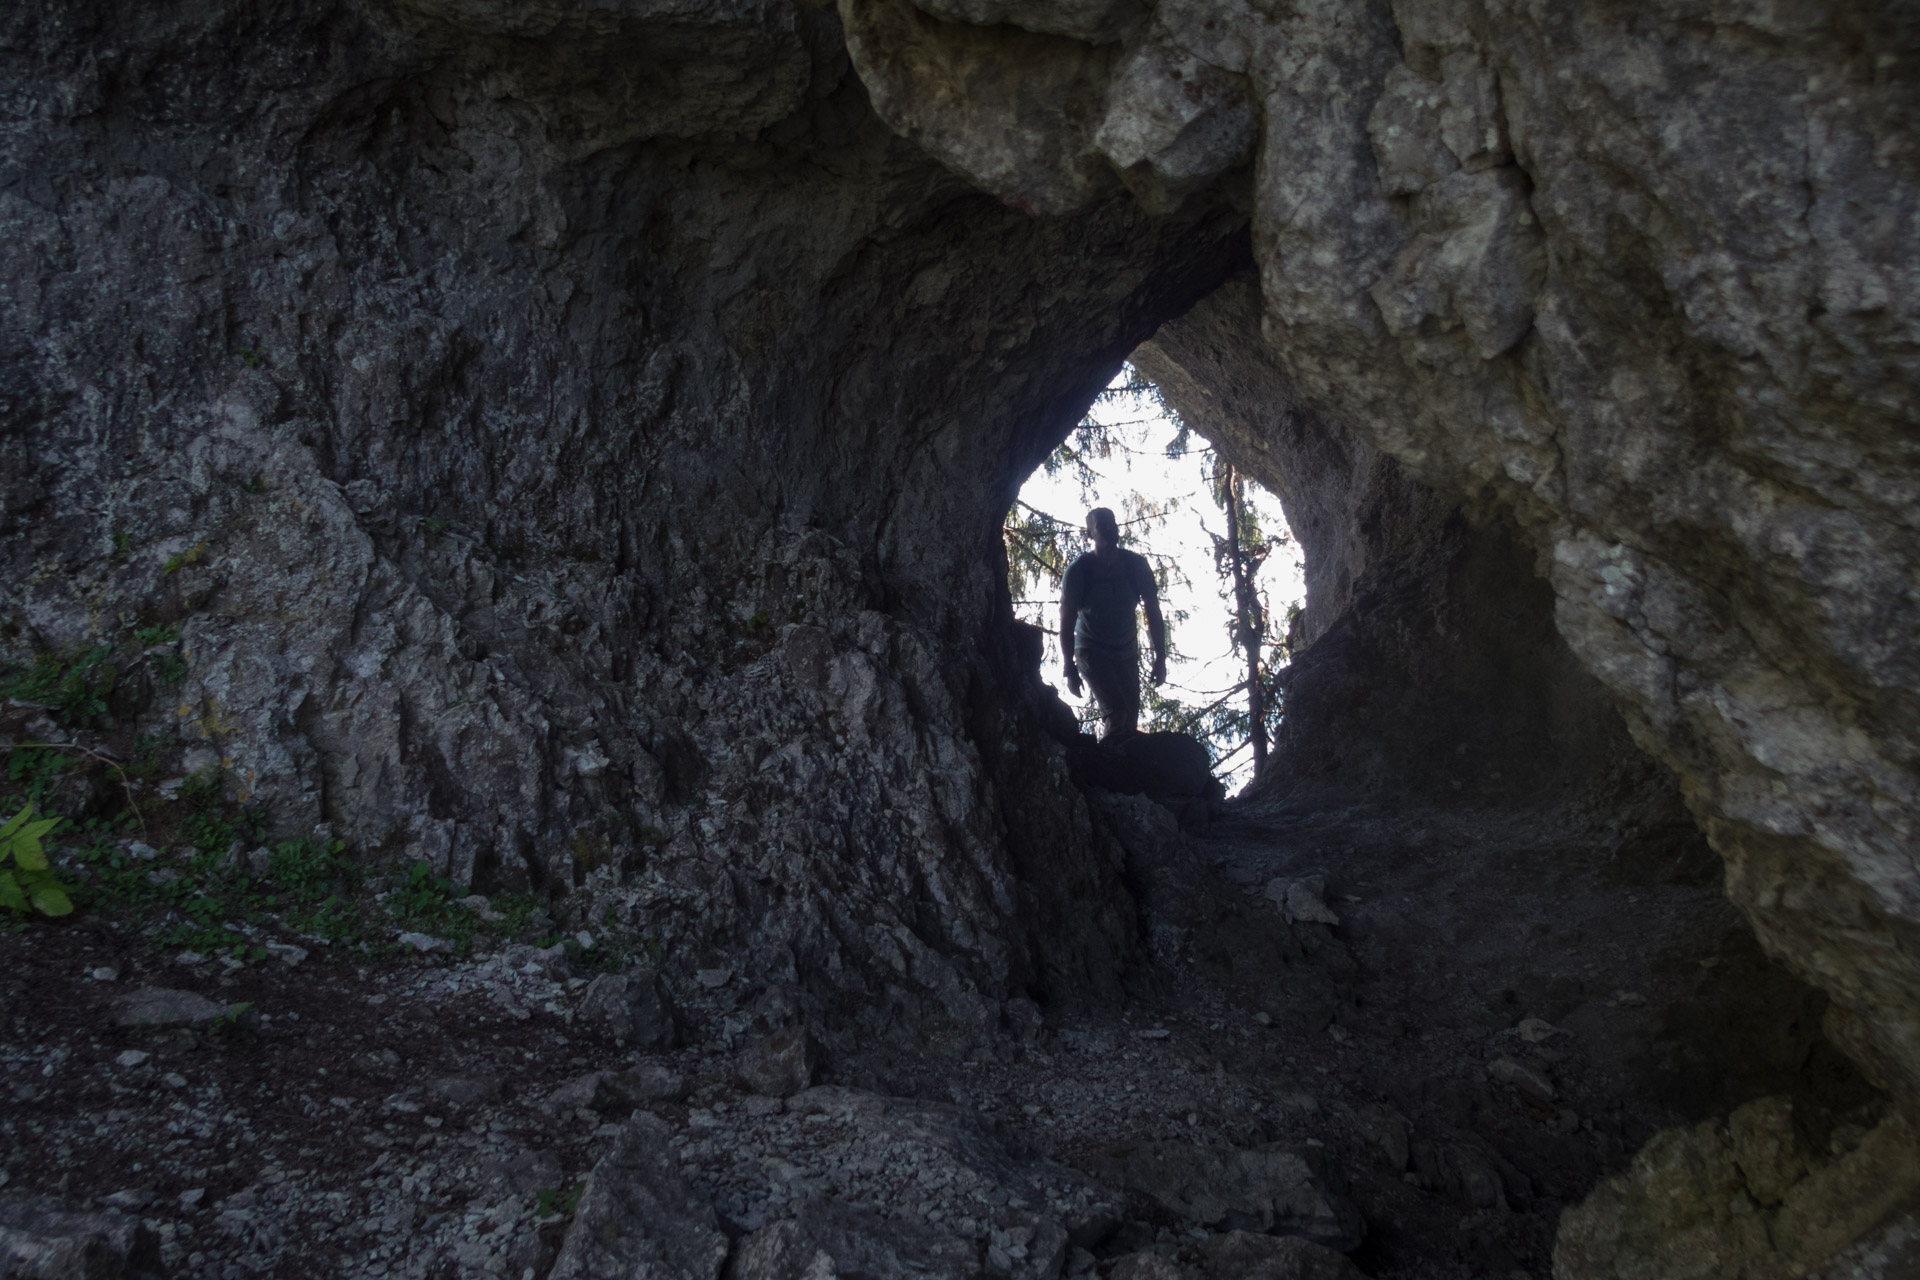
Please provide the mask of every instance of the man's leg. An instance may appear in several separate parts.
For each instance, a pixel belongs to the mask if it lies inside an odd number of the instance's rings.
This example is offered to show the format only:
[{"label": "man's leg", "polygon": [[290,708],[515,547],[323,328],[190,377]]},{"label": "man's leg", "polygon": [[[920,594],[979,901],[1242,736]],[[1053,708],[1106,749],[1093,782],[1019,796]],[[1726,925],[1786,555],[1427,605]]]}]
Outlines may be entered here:
[{"label": "man's leg", "polygon": [[1136,732],[1140,705],[1138,655],[1131,653],[1110,655],[1080,649],[1075,657],[1088,686],[1101,711],[1106,727],[1105,737]]}]

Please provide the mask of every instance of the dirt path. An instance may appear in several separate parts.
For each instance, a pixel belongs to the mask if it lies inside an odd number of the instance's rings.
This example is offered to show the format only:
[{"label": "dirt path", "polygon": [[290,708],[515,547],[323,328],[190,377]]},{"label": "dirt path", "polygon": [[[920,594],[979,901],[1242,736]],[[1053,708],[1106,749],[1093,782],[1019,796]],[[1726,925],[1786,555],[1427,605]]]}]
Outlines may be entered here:
[{"label": "dirt path", "polygon": [[[1763,961],[1724,903],[1698,836],[1652,823],[1621,831],[1565,810],[1433,812],[1272,805],[1240,808],[1135,876],[1185,881],[1177,901],[1144,893],[1157,961],[1134,976],[1135,1001],[1123,1013],[1063,1018],[955,1063],[876,1046],[828,1056],[821,1080],[869,1095],[911,1098],[1016,1153],[1110,1179],[1126,1151],[1289,1149],[1324,1165],[1325,1184],[1365,1216],[1357,1264],[1378,1277],[1546,1277],[1556,1216],[1655,1131],[1763,1092],[1796,1089],[1835,1110],[1858,1099],[1817,1042],[1818,998]],[[976,1241],[992,1266],[1029,1247],[1003,1193],[975,1186],[901,1139],[861,1148],[851,1102],[799,1104],[753,1093],[739,1079],[758,994],[723,986],[683,993],[684,1048],[636,1055],[580,1013],[589,981],[560,953],[519,946],[454,964],[434,956],[345,965],[318,950],[297,965],[176,963],[99,919],[0,936],[7,984],[0,1119],[6,1188],[139,1215],[172,1275],[544,1276],[583,1182],[636,1105],[664,1119],[681,1169],[739,1236],[824,1196]],[[1069,1275],[1143,1248],[1189,1259],[1210,1232],[1132,1186],[1100,1235],[1061,1248]],[[116,998],[151,988],[186,989],[247,1012],[200,1026],[114,1026]]]}]

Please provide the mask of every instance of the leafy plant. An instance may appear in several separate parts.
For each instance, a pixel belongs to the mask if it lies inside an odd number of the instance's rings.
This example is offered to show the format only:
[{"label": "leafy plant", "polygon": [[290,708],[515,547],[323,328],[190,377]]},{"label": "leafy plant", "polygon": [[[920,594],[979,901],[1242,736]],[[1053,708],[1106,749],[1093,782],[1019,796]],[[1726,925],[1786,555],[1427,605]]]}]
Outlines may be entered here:
[{"label": "leafy plant", "polygon": [[235,353],[248,368],[257,368],[262,362],[266,354],[266,348],[262,345],[236,347]]},{"label": "leafy plant", "polygon": [[498,922],[504,935],[517,938],[525,935],[530,927],[533,914],[540,906],[539,898],[528,894],[501,893],[493,896],[490,904],[492,909],[503,918]]},{"label": "leafy plant", "polygon": [[287,918],[290,925],[304,934],[325,939],[330,945],[336,946],[364,939],[365,932],[362,911],[356,903],[340,896],[330,896],[310,911],[290,913]]},{"label": "leafy plant", "polygon": [[169,624],[159,624],[136,629],[133,634],[135,642],[142,647],[149,647],[177,642],[180,638],[179,627]]},{"label": "leafy plant", "polygon": [[388,896],[386,904],[395,919],[416,929],[444,938],[453,943],[457,953],[465,954],[479,925],[478,917],[454,899],[458,892],[447,878],[434,875],[429,864],[423,861],[411,865],[401,885]]},{"label": "leafy plant", "polygon": [[446,903],[451,887],[450,880],[434,875],[428,862],[420,861],[411,865],[401,886],[389,900],[389,905],[402,920],[420,921],[434,917]]},{"label": "leafy plant", "polygon": [[545,1188],[538,1190],[536,1198],[536,1211],[538,1216],[544,1218],[555,1216],[571,1217],[576,1210],[584,1191],[584,1183],[576,1183],[567,1188]]},{"label": "leafy plant", "polygon": [[171,574],[184,567],[199,563],[207,550],[207,543],[198,543],[184,551],[167,558],[162,565],[163,573]]},{"label": "leafy plant", "polygon": [[272,883],[300,903],[316,903],[333,896],[334,885],[350,881],[353,865],[342,856],[346,846],[342,840],[325,841],[307,837],[276,845],[269,853],[267,876]]},{"label": "leafy plant", "polygon": [[65,916],[73,910],[68,890],[51,869],[41,841],[61,823],[58,817],[32,821],[34,806],[28,802],[0,828],[0,906],[17,915],[33,910],[47,916]]},{"label": "leafy plant", "polygon": [[225,802],[221,788],[221,777],[218,769],[208,768],[187,777],[181,785],[179,796],[187,811],[179,829],[186,839],[199,848],[219,854],[238,840],[260,841],[268,833],[265,815],[256,810]]},{"label": "leafy plant", "polygon": [[185,678],[189,670],[189,665],[185,657],[178,653],[160,653],[152,656],[151,665],[155,679],[160,685],[169,687],[180,684]]},{"label": "leafy plant", "polygon": [[69,767],[69,759],[57,750],[23,745],[8,752],[7,767],[9,782],[18,785],[23,785],[30,800],[38,802],[55,775]]},{"label": "leafy plant", "polygon": [[107,700],[119,673],[111,661],[113,647],[104,644],[66,652],[48,650],[37,654],[25,670],[17,669],[0,687],[0,696],[44,706],[67,725],[86,725],[108,713]]},{"label": "leafy plant", "polygon": [[125,558],[131,549],[132,543],[131,534],[124,530],[114,530],[111,535],[112,544],[116,558]]},{"label": "leafy plant", "polygon": [[438,539],[450,526],[450,522],[446,519],[438,517],[428,517],[422,521],[422,528],[426,536],[430,541]]},{"label": "leafy plant", "polygon": [[565,937],[561,941],[569,961],[586,970],[618,973],[625,969],[632,957],[632,950],[615,940],[615,936],[608,933],[601,933],[595,937],[593,946],[584,948],[574,936]]},{"label": "leafy plant", "polygon": [[141,736],[135,744],[127,772],[137,777],[146,778],[158,771],[168,744],[168,739],[164,734],[150,733]]},{"label": "leafy plant", "polygon": [[[252,1002],[242,1002],[232,1005],[208,1022],[208,1034],[215,1039],[225,1039],[235,1034],[239,1028],[241,1019],[252,1006]],[[265,959],[264,948],[253,948],[260,953],[259,959]]]}]

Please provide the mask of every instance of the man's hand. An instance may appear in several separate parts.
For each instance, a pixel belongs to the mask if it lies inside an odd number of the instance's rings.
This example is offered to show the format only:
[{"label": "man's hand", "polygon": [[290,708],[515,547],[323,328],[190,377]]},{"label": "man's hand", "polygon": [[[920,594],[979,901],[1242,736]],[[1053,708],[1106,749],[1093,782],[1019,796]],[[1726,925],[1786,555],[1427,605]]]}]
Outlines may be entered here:
[{"label": "man's hand", "polygon": [[1151,668],[1151,682],[1155,687],[1164,683],[1167,677],[1167,671],[1166,656],[1164,652],[1155,652],[1152,659]]},{"label": "man's hand", "polygon": [[1068,656],[1064,663],[1064,671],[1068,689],[1076,697],[1083,696],[1083,687],[1081,675],[1073,658]]}]

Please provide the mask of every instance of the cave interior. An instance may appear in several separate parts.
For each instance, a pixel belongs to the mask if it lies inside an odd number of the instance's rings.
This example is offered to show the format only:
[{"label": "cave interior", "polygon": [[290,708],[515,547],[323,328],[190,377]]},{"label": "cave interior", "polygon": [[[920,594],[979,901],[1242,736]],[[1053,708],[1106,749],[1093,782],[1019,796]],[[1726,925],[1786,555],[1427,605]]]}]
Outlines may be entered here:
[{"label": "cave interior", "polygon": [[[795,1127],[804,1089],[744,1084],[741,1064],[791,1050],[806,1084],[1010,1119],[1045,1159],[1100,1173],[1138,1194],[1053,1269],[1154,1253],[1201,1274],[1183,1230],[1111,1161],[1130,1143],[1323,1158],[1345,1178],[1323,1235],[1369,1275],[1619,1275],[1607,1258],[1668,1255],[1636,1152],[1710,1169],[1700,1223],[1738,1193],[1803,1262],[1911,1210],[1910,880],[1879,871],[1899,844],[1909,600],[1851,614],[1830,604],[1799,543],[1716,514],[1673,476],[1760,452],[1742,422],[1789,399],[1725,356],[1664,293],[1651,233],[1576,236],[1542,192],[1574,109],[1496,123],[1420,188],[1369,150],[1369,108],[1557,101],[1521,73],[1552,56],[1485,52],[1509,34],[1477,26],[1470,41],[1428,5],[1314,27],[1311,6],[1239,24],[1323,43],[1332,86],[1260,99],[1196,71],[1223,123],[1219,161],[1179,182],[1146,163],[1090,166],[1058,140],[1080,128],[1145,26],[1088,34],[1010,26],[1003,6],[32,5],[5,32],[16,102],[0,183],[0,412],[27,465],[6,476],[1,640],[9,665],[111,645],[122,669],[90,722],[64,724],[31,700],[8,703],[9,738],[210,779],[280,839],[340,840],[366,887],[392,895],[411,869],[479,899],[528,901],[547,927],[488,982],[551,983],[537,998],[457,988],[482,962],[388,940],[378,961],[217,971],[110,921],[8,940],[10,962],[66,998],[8,996],[22,1070],[65,1036],[72,1076],[20,1103],[20,1187],[103,1196],[131,1154],[166,1195],[263,1198],[237,1132],[224,1165],[153,1155],[170,1139],[84,1132],[113,1078],[115,1052],[239,1092],[323,1061],[345,1083],[302,1087],[369,1103],[381,1176],[455,1205],[480,1160],[404,1090],[468,1066],[515,1079],[484,1101],[519,1138],[562,1144],[496,1254],[572,1276],[636,1146],[728,1126]],[[1295,626],[1285,714],[1264,776],[1232,803],[1178,820],[1166,806],[1090,783],[1073,719],[1014,620],[1000,519],[1126,359],[1181,419],[1280,500],[1306,558],[1309,599]],[[625,1038],[581,1031],[580,993],[603,975],[676,1011],[652,1053],[686,1078],[620,1132],[590,1103],[555,1105],[563,1078],[631,1063]],[[150,1049],[91,1038],[107,1001],[75,973],[309,1009],[230,1054],[185,1029]],[[1835,374],[1794,421],[1845,457],[1833,472],[1906,475],[1900,397]],[[1317,311],[1311,282],[1497,241],[1488,294],[1398,311],[1362,288]],[[763,1198],[711,1226],[705,1274],[795,1280],[808,1260],[748,1265],[804,1219]],[[1902,563],[1899,498],[1865,483],[1818,490],[1827,512],[1866,512],[1848,553],[1876,571]],[[1624,581],[1680,619],[1660,668],[1593,603]],[[77,824],[114,817],[123,789],[109,769],[54,778],[44,800]],[[1777,457],[1721,506],[1783,510],[1818,487]],[[208,1276],[285,1259],[264,1231],[173,1262]],[[1799,1161],[1766,1189],[1715,1153],[1762,1131]],[[1603,52],[1644,42],[1605,5],[1551,39]],[[417,1010],[388,1060],[321,1029]],[[1737,40],[1728,83],[1829,44]],[[453,1209],[390,1211],[425,1268]],[[556,1184],[589,1187],[571,1235],[530,1208]],[[1591,392],[1634,409],[1616,436],[1565,407]],[[625,939],[623,974],[602,975],[566,939]],[[346,1186],[366,1162],[317,1155],[312,1190]],[[1759,723],[1848,751],[1766,751]],[[1848,110],[1904,100],[1884,69]]]}]

